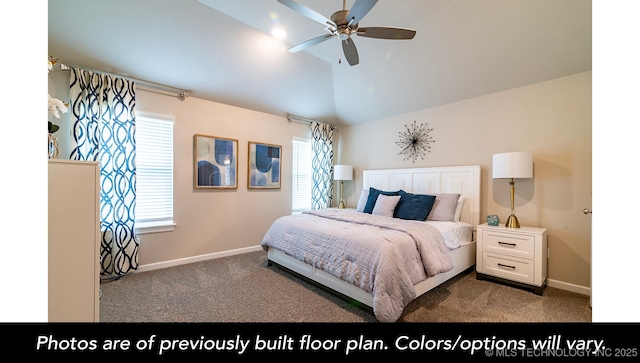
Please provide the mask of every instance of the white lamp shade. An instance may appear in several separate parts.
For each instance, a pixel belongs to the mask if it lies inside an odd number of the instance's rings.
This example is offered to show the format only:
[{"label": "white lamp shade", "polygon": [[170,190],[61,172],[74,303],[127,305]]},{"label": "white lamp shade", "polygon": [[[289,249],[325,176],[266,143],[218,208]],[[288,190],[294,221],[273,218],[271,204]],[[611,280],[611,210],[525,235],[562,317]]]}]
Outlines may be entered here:
[{"label": "white lamp shade", "polygon": [[334,180],[352,180],[353,178],[353,166],[349,165],[335,165],[334,168]]},{"label": "white lamp shade", "polygon": [[527,152],[511,152],[507,153],[493,154],[493,167],[492,178],[516,178],[520,179],[527,178],[533,178],[533,158],[531,153]]}]

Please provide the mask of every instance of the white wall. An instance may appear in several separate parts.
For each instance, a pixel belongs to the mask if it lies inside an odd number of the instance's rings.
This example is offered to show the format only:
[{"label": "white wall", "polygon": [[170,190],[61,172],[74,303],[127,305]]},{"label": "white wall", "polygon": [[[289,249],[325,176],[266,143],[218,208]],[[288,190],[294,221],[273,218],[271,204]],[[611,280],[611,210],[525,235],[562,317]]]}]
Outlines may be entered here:
[{"label": "white wall", "polygon": [[[310,127],[304,124],[289,122],[286,117],[267,114],[194,98],[181,101],[174,97],[138,90],[135,110],[174,116],[174,219],[177,224],[173,232],[146,234],[140,236],[139,262],[142,267],[177,260],[240,249],[258,247],[269,225],[278,217],[291,213],[291,141],[294,136],[310,137]],[[193,134],[201,134],[238,139],[238,188],[234,190],[194,190],[193,185]],[[282,184],[280,190],[247,190],[248,158],[248,141],[282,145]],[[52,96],[68,101],[69,97],[68,84],[70,75],[65,72],[54,72],[49,75],[49,91]],[[62,128],[55,134],[60,138],[61,158],[69,158],[69,113],[56,120]]]},{"label": "white wall", "polygon": [[[550,280],[581,289],[590,287],[591,243],[591,216],[582,214],[582,208],[591,208],[591,71],[580,74],[358,125],[340,128],[336,133],[339,142],[336,163],[354,165],[356,180],[344,183],[348,206],[356,206],[363,169],[478,164],[482,167],[482,194],[481,217],[494,213],[505,219],[509,213],[509,197],[507,180],[491,180],[491,158],[494,153],[513,151],[531,151],[534,156],[534,179],[516,181],[516,213],[522,225],[548,227],[550,253],[548,274]],[[290,214],[291,192],[291,140],[293,136],[309,136],[309,128],[305,125],[287,122],[286,117],[267,114],[193,98],[180,102],[177,98],[139,91],[137,110],[175,116],[175,190],[175,232],[142,235],[139,259],[143,266],[239,249],[256,247],[271,223],[280,216]],[[194,191],[193,186],[193,137],[195,133],[239,139],[238,189],[221,191]],[[246,185],[248,140],[283,145],[282,189],[278,190],[247,190]],[[398,133],[414,121],[432,126],[435,142],[426,158],[415,162],[403,161],[396,144]],[[49,90],[54,96],[68,101],[68,75],[50,74]],[[68,155],[67,137],[69,128],[64,121],[59,134],[64,155]]]},{"label": "white wall", "polygon": [[[547,227],[550,252],[548,278],[566,285],[576,285],[578,290],[590,287],[591,247],[591,216],[583,213],[583,208],[591,208],[591,155],[592,149],[591,118],[591,71],[571,76],[410,113],[340,129],[339,163],[355,165],[356,181],[345,184],[345,192],[350,206],[355,206],[362,186],[362,169],[419,167],[457,165],[480,165],[482,169],[481,218],[485,219],[487,214],[498,214],[503,222],[510,213],[508,180],[491,180],[492,154],[513,151],[531,151],[534,157],[534,179],[516,181],[515,213],[521,225]],[[418,124],[425,123],[434,128],[432,150],[424,159],[414,162],[404,161],[395,142],[405,125],[411,125],[415,119]]]},{"label": "white wall", "polygon": [[[309,126],[288,122],[285,116],[276,116],[189,97],[184,101],[147,92],[139,92],[137,110],[176,116],[174,139],[174,213],[177,226],[173,232],[142,235],[140,241],[140,264],[144,265],[243,248],[258,246],[268,228],[276,218],[291,213],[291,141],[294,136],[309,137]],[[238,170],[238,188],[234,190],[194,190],[193,185],[193,134],[202,134],[237,139],[239,143]],[[247,189],[248,147],[249,140],[282,146],[282,183],[280,190],[251,190]]]}]

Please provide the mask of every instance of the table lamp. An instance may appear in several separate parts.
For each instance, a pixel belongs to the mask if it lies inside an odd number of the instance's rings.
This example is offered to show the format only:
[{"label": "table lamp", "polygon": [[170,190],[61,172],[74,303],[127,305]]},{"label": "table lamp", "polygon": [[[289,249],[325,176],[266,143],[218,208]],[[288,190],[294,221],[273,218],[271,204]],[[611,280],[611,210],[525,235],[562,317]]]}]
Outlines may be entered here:
[{"label": "table lamp", "polygon": [[343,209],[345,208],[345,204],[343,200],[343,192],[344,180],[353,180],[353,167],[350,165],[334,165],[334,180],[340,181],[340,197],[339,208]]},{"label": "table lamp", "polygon": [[493,170],[492,175],[493,179],[503,178],[510,179],[510,192],[511,214],[506,221],[505,226],[508,228],[521,228],[517,218],[514,213],[515,179],[520,179],[533,178],[533,158],[531,153],[527,152],[508,152],[508,153],[493,154]]}]

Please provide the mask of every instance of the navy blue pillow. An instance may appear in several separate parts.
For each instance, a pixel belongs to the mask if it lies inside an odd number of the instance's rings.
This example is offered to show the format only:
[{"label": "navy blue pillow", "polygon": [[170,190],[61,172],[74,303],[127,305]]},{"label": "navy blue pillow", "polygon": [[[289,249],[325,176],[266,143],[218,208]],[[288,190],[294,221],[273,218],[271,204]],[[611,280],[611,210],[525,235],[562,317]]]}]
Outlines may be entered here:
[{"label": "navy blue pillow", "polygon": [[363,210],[364,213],[368,213],[371,214],[374,208],[377,199],[379,194],[381,194],[389,196],[395,196],[400,195],[398,191],[382,191],[372,187],[370,187],[368,196],[367,201]]},{"label": "navy blue pillow", "polygon": [[436,197],[435,195],[417,194],[408,193],[401,190],[400,191],[401,198],[395,210],[394,217],[407,220],[425,220],[433,207]]}]

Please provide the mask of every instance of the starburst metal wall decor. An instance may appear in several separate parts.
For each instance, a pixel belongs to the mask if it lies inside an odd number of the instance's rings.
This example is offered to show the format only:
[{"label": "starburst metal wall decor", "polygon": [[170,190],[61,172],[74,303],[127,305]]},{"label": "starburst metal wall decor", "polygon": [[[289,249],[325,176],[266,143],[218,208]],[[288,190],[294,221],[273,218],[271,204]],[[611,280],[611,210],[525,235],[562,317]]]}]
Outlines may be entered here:
[{"label": "starburst metal wall decor", "polygon": [[435,142],[430,134],[433,129],[428,127],[427,124],[420,124],[420,126],[416,126],[416,121],[414,121],[412,126],[405,125],[405,132],[399,132],[400,141],[395,143],[402,149],[397,155],[404,155],[403,160],[410,160],[414,162],[419,158],[424,159],[425,155],[430,152],[431,147],[430,144]]}]

